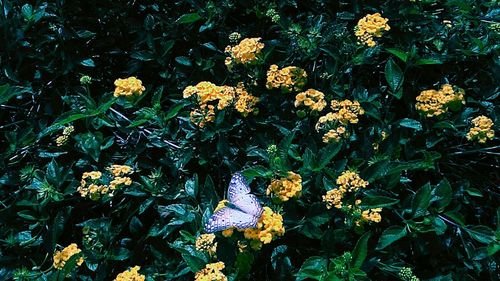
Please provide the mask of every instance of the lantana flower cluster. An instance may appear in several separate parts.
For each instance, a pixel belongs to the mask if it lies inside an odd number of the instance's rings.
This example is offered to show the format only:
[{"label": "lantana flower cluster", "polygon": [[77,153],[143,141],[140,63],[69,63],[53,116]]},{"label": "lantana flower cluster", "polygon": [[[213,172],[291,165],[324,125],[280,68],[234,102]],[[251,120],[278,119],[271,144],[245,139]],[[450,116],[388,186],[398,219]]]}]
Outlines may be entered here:
[{"label": "lantana flower cluster", "polygon": [[196,239],[195,246],[197,251],[203,252],[207,252],[211,256],[215,255],[217,248],[217,242],[215,242],[215,238],[216,238],[214,234],[202,234]]},{"label": "lantana flower cluster", "polygon": [[205,266],[206,267],[195,273],[195,281],[225,281],[229,280],[227,278],[222,271],[225,267],[225,264],[222,262],[218,262],[214,263],[210,263]]},{"label": "lantana flower cluster", "polygon": [[71,125],[66,127],[63,130],[62,135],[58,136],[56,139],[56,145],[59,146],[66,144],[70,136],[74,131],[74,126]]},{"label": "lantana flower cluster", "polygon": [[260,42],[261,38],[246,38],[242,40],[241,39],[240,43],[234,46],[227,46],[225,51],[231,56],[226,58],[225,65],[231,65],[233,61],[237,63],[245,64],[257,61],[261,52],[265,45]]},{"label": "lantana flower cluster", "polygon": [[117,97],[123,96],[128,97],[135,95],[140,95],[145,91],[145,87],[142,85],[142,81],[138,79],[135,77],[127,77],[129,78],[115,80],[114,84],[116,87],[114,91],[114,96]]},{"label": "lantana flower cluster", "polygon": [[243,230],[245,238],[252,240],[250,244],[253,249],[259,249],[264,244],[269,244],[275,237],[284,235],[285,231],[283,224],[283,218],[279,213],[275,213],[270,207],[265,206],[262,214],[258,221],[256,228],[249,228]]},{"label": "lantana flower cluster", "polygon": [[415,108],[427,117],[431,117],[438,116],[444,113],[446,113],[449,109],[454,110],[458,109],[462,104],[465,104],[464,95],[465,94],[464,90],[458,87],[447,84],[442,85],[440,90],[436,90],[432,89],[422,91],[419,96],[416,97],[416,103]]},{"label": "lantana flower cluster", "polygon": [[355,124],[359,122],[359,116],[364,114],[364,110],[361,106],[359,102],[355,100],[353,101],[347,99],[342,101],[334,100],[331,101],[331,108],[333,111],[328,113],[325,115],[320,117],[316,125],[316,131],[327,131],[323,136],[323,142],[327,143],[340,141],[343,138],[348,137],[347,125],[351,124]]},{"label": "lantana flower cluster", "polygon": [[321,111],[326,107],[327,103],[324,98],[325,98],[324,93],[314,89],[309,89],[296,95],[295,104],[294,102],[295,107],[299,107],[301,105],[307,106],[310,110],[319,112]]},{"label": "lantana flower cluster", "polygon": [[374,38],[380,38],[385,31],[389,31],[390,27],[387,23],[388,19],[381,16],[379,12],[374,14],[368,14],[364,17],[358,21],[357,25],[355,28],[355,34],[357,37],[360,44],[364,44],[368,46],[368,47],[372,47],[376,46],[376,41],[375,43]]},{"label": "lantana flower cluster", "polygon": [[289,66],[281,69],[276,65],[272,64],[267,72],[267,80],[266,85],[267,89],[272,89],[274,88],[279,89],[283,92],[299,91],[303,88],[307,81],[307,75],[306,71],[301,68],[294,66]]},{"label": "lantana flower cluster", "polygon": [[[79,249],[76,243],[71,244],[60,251],[56,251],[53,256],[53,267],[59,270],[63,269],[66,263],[72,256],[81,252],[81,249]],[[80,266],[84,261],[83,257],[81,257],[76,262],[77,266]]]},{"label": "lantana flower cluster", "polygon": [[144,281],[145,279],[145,275],[140,274],[138,271],[140,270],[140,266],[135,266],[123,272],[118,274],[114,281]]},{"label": "lantana flower cluster", "polygon": [[127,176],[133,173],[132,167],[125,165],[113,165],[106,170],[109,171],[111,180],[107,183],[103,176],[102,172],[98,171],[85,172],[83,173],[80,185],[77,190],[82,197],[88,197],[93,200],[97,200],[103,196],[107,196],[112,197],[115,190],[119,189],[122,185],[129,186],[132,184],[132,179]]},{"label": "lantana flower cluster", "polygon": [[494,138],[494,130],[492,129],[494,124],[492,120],[490,118],[481,115],[477,117],[472,120],[473,128],[472,126],[466,136],[467,140],[472,141],[476,140],[480,143],[485,143],[488,139],[491,140]]},{"label": "lantana flower cluster", "polygon": [[250,113],[259,113],[255,105],[259,102],[259,98],[252,95],[247,91],[242,83],[238,83],[237,87],[225,86],[219,86],[207,81],[203,81],[196,84],[198,85],[186,87],[183,92],[183,97],[186,98],[195,97],[199,107],[190,112],[190,117],[191,121],[200,127],[204,127],[206,123],[215,121],[215,107],[216,105],[218,110],[222,110],[234,104],[236,110],[246,117]]},{"label": "lantana flower cluster", "polygon": [[[383,208],[377,208],[365,210],[361,210],[359,206],[362,200],[358,199],[354,200],[354,204],[347,202],[350,201],[361,188],[366,188],[369,184],[369,182],[362,179],[359,174],[353,171],[345,171],[337,178],[336,183],[338,188],[327,191],[326,195],[323,195],[323,200],[326,204],[327,209],[331,209],[333,207],[344,210],[344,211],[355,214],[359,218],[355,223],[359,226],[364,222],[381,222],[381,217],[380,213]],[[348,196],[353,194],[354,196]]]},{"label": "lantana flower cluster", "polygon": [[279,179],[274,179],[268,187],[266,193],[268,195],[272,194],[277,197],[281,201],[287,201],[291,198],[300,196],[302,189],[302,179],[300,175],[293,172],[289,171],[287,177]]}]

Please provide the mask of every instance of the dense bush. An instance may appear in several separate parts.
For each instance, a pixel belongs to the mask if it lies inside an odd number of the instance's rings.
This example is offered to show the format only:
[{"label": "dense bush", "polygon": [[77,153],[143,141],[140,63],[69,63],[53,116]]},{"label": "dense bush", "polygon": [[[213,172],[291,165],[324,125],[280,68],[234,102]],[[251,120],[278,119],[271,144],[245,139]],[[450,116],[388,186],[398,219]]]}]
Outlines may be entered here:
[{"label": "dense bush", "polygon": [[[1,1],[0,87],[0,199],[0,280],[131,280],[133,275],[152,280],[193,280],[216,275],[231,280],[419,280],[498,280],[498,273],[500,168],[498,135],[500,80],[500,9],[497,0],[276,1],[244,0],[202,1]],[[265,208],[258,228],[204,235],[203,226],[225,195],[232,175],[240,170]]]}]

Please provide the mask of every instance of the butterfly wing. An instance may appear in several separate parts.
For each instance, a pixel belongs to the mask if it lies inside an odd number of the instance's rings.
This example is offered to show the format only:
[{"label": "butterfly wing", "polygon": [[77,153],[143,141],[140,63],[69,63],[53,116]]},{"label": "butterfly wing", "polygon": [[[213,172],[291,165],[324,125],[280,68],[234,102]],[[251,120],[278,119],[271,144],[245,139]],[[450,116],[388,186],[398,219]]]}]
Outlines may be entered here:
[{"label": "butterfly wing", "polygon": [[238,172],[233,175],[229,184],[228,191],[228,198],[230,202],[235,202],[237,199],[239,197],[250,193],[250,188],[247,183],[244,177]]},{"label": "butterfly wing", "polygon": [[251,194],[245,194],[245,195],[238,196],[234,202],[231,202],[234,206],[245,213],[253,216],[259,219],[263,211],[263,209],[258,199],[255,195]]},{"label": "butterfly wing", "polygon": [[247,228],[252,228],[256,226],[258,218],[235,209],[227,207],[224,207],[216,212],[212,215],[204,226],[205,232],[211,233],[227,229],[231,227],[234,227],[242,229]]}]

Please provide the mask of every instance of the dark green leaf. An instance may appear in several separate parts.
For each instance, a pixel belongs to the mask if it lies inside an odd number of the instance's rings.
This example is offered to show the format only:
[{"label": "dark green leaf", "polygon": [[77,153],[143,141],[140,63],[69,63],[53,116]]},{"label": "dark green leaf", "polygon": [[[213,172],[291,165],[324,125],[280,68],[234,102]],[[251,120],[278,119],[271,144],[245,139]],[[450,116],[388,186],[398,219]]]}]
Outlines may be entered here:
[{"label": "dark green leaf", "polygon": [[390,227],[384,230],[379,239],[378,244],[376,248],[377,250],[381,250],[385,248],[391,244],[404,237],[407,233],[406,227],[400,226],[390,226]]}]

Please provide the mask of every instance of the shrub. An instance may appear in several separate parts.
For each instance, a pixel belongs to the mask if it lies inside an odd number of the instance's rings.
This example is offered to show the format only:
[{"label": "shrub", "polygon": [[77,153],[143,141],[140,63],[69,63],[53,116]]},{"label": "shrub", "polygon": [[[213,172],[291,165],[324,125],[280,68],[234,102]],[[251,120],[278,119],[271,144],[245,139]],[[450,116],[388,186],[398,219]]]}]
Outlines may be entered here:
[{"label": "shrub", "polygon": [[[311,0],[303,1],[224,0],[220,1],[2,1],[1,23],[3,42],[0,46],[0,203],[0,280],[205,280],[210,277],[219,280],[498,280],[499,221],[498,196],[500,179],[498,154],[499,78],[499,10],[496,0],[346,1]],[[218,204],[224,206],[229,179],[240,170],[265,209],[255,229],[230,229],[208,236],[202,229]]]}]

